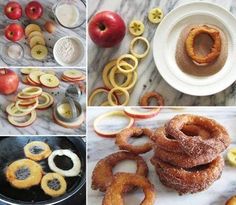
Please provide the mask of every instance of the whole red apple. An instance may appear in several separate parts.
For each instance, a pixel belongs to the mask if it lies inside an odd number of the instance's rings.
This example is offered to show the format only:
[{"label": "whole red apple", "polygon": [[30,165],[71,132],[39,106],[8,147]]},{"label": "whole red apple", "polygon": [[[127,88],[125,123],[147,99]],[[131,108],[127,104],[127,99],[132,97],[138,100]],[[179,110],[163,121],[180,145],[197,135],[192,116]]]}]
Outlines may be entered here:
[{"label": "whole red apple", "polygon": [[5,28],[5,35],[7,39],[12,41],[14,42],[18,41],[22,39],[24,35],[24,30],[22,26],[18,24],[14,23],[13,23],[9,25]]},{"label": "whole red apple", "polygon": [[32,2],[29,2],[26,6],[25,10],[26,16],[32,20],[36,20],[40,18],[43,14],[43,8],[41,4],[39,2],[35,1],[30,1]]},{"label": "whole red apple", "polygon": [[20,18],[21,18],[22,14],[22,8],[20,4],[17,2],[11,1],[7,3],[4,8],[4,12],[5,14],[9,19],[16,20]]},{"label": "whole red apple", "polygon": [[88,28],[90,37],[94,43],[101,47],[107,48],[112,47],[120,43],[123,39],[125,35],[126,31],[126,26],[122,18],[116,13],[112,11],[105,11],[98,13],[94,16],[92,18],[89,23],[89,27]]},{"label": "whole red apple", "polygon": [[13,71],[9,69],[2,68],[1,70],[0,68],[0,93],[6,95],[14,93],[17,89],[19,85],[19,79],[16,73]]}]

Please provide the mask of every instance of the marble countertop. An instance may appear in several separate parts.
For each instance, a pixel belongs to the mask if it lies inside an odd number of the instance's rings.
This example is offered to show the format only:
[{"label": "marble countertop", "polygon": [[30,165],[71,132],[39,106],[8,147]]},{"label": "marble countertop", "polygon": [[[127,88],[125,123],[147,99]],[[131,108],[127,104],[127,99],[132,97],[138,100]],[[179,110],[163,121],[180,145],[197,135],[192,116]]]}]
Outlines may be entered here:
[{"label": "marble countertop", "polygon": [[[196,97],[181,93],[170,86],[161,76],[157,70],[151,53],[139,64],[138,71],[139,79],[131,95],[129,105],[138,105],[139,98],[146,92],[154,90],[162,94],[165,100],[165,105],[174,106],[193,105],[195,106],[199,105],[203,106],[214,105],[220,106],[227,105],[227,106],[236,105],[236,82],[228,88],[221,92],[211,96],[201,97]],[[114,1],[106,0],[102,0],[98,1],[88,0],[89,7],[88,12],[89,18],[99,11],[106,10],[112,10],[119,13],[127,23],[134,19],[142,20],[148,30],[144,35],[152,44],[152,42],[156,28],[155,26],[148,24],[147,13],[151,8],[158,6],[162,8],[165,14],[169,12],[173,9],[183,4],[193,2],[197,2],[200,0],[154,0],[148,1],[138,0],[126,1],[118,0]],[[104,85],[103,84],[101,75],[104,65],[112,59],[114,59],[122,54],[127,53],[131,39],[131,35],[127,31],[127,35],[120,46],[109,49],[103,49],[99,48],[91,42],[91,40],[88,36],[88,70],[89,76],[88,83],[89,87],[88,89],[90,94],[93,89]],[[232,0],[204,0],[202,1],[212,2],[222,6],[236,16],[236,1]]]},{"label": "marble countertop", "polygon": [[[80,128],[76,129],[68,129],[60,126],[55,123],[52,118],[52,108],[46,109],[48,110],[37,111],[37,118],[35,122],[31,126],[24,128],[19,128],[15,127],[8,122],[7,117],[5,110],[7,105],[11,103],[15,99],[16,94],[6,96],[0,94],[0,136],[19,135],[59,135],[63,136],[74,135],[86,135],[86,122],[83,123]],[[63,99],[65,95],[65,91],[69,84],[62,81],[60,81],[60,86],[55,89],[47,89],[43,88],[43,90],[49,93],[53,96],[55,100],[54,104],[59,101]],[[59,78],[65,69],[63,68],[41,68],[41,70],[54,70]],[[84,113],[86,113],[86,96],[84,93],[80,99],[80,103],[83,109]],[[26,86],[23,84],[21,82],[17,92]],[[15,72],[19,73],[21,69],[17,68],[12,68]],[[85,70],[82,71],[85,72]]]},{"label": "marble countertop", "polygon": [[[226,164],[221,178],[215,182],[209,189],[199,193],[180,196],[174,190],[167,188],[161,184],[149,160],[153,155],[153,151],[152,151],[141,156],[145,158],[149,168],[149,179],[155,186],[157,197],[155,205],[172,205],[173,203],[176,205],[184,205],[188,204],[195,205],[221,205],[225,204],[226,200],[232,196],[235,195],[236,183],[235,173],[236,169]],[[114,139],[108,139],[100,137],[93,132],[93,122],[96,117],[103,113],[113,110],[112,108],[99,108],[101,109],[88,108],[88,131],[87,129],[88,136],[87,140],[88,168],[87,179],[88,201],[88,205],[97,204],[101,204],[103,197],[103,193],[91,189],[91,178],[92,172],[98,160],[114,152],[118,151],[118,149],[114,142]],[[232,143],[229,147],[236,147],[236,129],[235,125],[236,119],[236,108],[208,107],[187,107],[185,108],[164,108],[156,117],[149,119],[136,121],[136,125],[153,129],[162,126],[167,121],[177,114],[188,113],[202,115],[215,119],[226,127],[232,139]],[[125,203],[130,205],[139,204],[143,196],[141,192],[136,192],[125,195]],[[130,171],[134,172],[136,168],[133,161],[128,161],[126,162],[122,162],[113,169],[114,172],[121,171]],[[107,125],[104,121],[103,128],[108,129]],[[116,121],[116,125],[119,124],[120,121]],[[225,158],[226,151],[225,150],[224,156]],[[116,109],[122,109],[121,107]]]},{"label": "marble countertop", "polygon": [[[50,34],[45,31],[43,32],[46,40],[46,44],[49,50],[48,58],[42,61],[38,61],[33,59],[30,54],[30,50],[26,40],[21,40],[19,43],[23,46],[25,54],[23,60],[19,61],[8,60],[4,58],[1,51],[0,66],[38,66],[49,66],[54,67],[58,65],[53,56],[53,47],[57,40],[58,40],[62,37],[67,36],[76,36],[80,38],[83,43],[85,49],[86,47],[86,27],[85,22],[82,26],[76,29],[66,29],[56,23],[57,29],[53,34]],[[52,10],[52,6],[60,0],[40,0],[44,8],[44,12],[43,17],[38,20],[33,22],[28,19],[24,14],[19,23],[25,26],[31,23],[35,23],[39,25],[43,28],[44,23],[48,20],[53,20],[54,16]],[[4,35],[4,30],[5,26],[13,22],[19,22],[17,21],[13,21],[7,18],[4,14],[3,10],[4,6],[8,1],[2,0],[0,3],[0,44],[1,50],[8,41]],[[86,54],[78,66],[81,67],[86,67]],[[28,1],[26,0],[20,0],[22,5],[24,9],[24,7]]]}]

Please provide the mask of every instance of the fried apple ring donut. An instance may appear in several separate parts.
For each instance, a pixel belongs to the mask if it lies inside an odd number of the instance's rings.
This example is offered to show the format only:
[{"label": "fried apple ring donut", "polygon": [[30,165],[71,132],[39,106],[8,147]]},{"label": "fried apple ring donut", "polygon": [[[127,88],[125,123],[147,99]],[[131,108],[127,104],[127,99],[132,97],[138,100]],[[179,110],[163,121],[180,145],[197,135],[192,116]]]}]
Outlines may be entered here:
[{"label": "fried apple ring donut", "polygon": [[24,152],[26,157],[35,161],[40,161],[44,159],[48,158],[51,153],[52,152],[50,148],[46,143],[39,141],[35,141],[28,143],[24,148]]},{"label": "fried apple ring donut", "polygon": [[42,178],[41,185],[42,190],[48,195],[52,197],[57,197],[62,195],[66,192],[67,186],[67,184],[64,178],[64,177],[59,174],[55,173],[48,173]]},{"label": "fried apple ring donut", "polygon": [[[208,64],[212,62],[218,58],[220,54],[221,50],[221,38],[220,33],[217,29],[210,27],[206,25],[202,25],[204,26],[198,26],[192,29],[189,33],[185,43],[186,51],[189,57],[195,62],[199,64]],[[211,49],[210,53],[209,53],[205,56],[201,56],[196,54],[194,50],[194,42],[196,37],[202,33],[206,33],[207,34],[213,39],[214,43]]]},{"label": "fried apple ring donut", "polygon": [[[226,129],[221,125],[214,120],[202,116],[186,114],[177,115],[166,124],[166,132],[177,140],[181,146],[184,152],[191,156],[199,156],[204,154],[208,155],[209,154],[211,155],[222,150],[226,149],[229,145],[231,141]],[[211,137],[207,139],[204,139],[199,136],[194,136],[190,137],[185,134],[181,129],[187,124],[195,125],[201,127],[209,132]]]},{"label": "fried apple ring donut", "polygon": [[37,163],[29,159],[20,159],[22,160],[18,160],[12,163],[7,167],[6,174],[7,181],[14,187],[18,188],[19,189],[26,189],[39,184],[41,180],[43,172],[42,167]]},{"label": "fried apple ring donut", "polygon": [[236,196],[233,196],[229,199],[228,199],[225,205],[235,205],[236,203]]},{"label": "fried apple ring donut", "polygon": [[126,173],[119,173],[114,176],[114,179],[110,187],[108,187],[103,200],[102,205],[124,205],[123,196],[124,190],[126,186],[134,186],[138,187],[142,189],[145,195],[145,197],[141,203],[141,205],[153,205],[155,201],[155,194],[154,187],[147,178],[144,177],[139,175]]},{"label": "fried apple ring donut", "polygon": [[147,93],[141,97],[140,102],[140,106],[149,106],[150,102],[149,103],[150,98],[155,98],[157,102],[157,106],[164,106],[164,100],[163,98],[159,93],[155,92],[149,92]]},{"label": "fried apple ring donut", "polygon": [[144,128],[132,127],[123,130],[118,134],[116,136],[116,142],[115,142],[121,150],[126,150],[132,153],[136,154],[140,154],[148,152],[152,149],[153,145],[153,143],[151,142],[146,142],[145,144],[141,145],[137,145],[137,146],[129,144],[128,142],[128,138],[133,137],[139,137],[143,135],[149,137],[150,139],[153,133],[150,129]]},{"label": "fried apple ring donut", "polygon": [[[96,165],[93,171],[92,176],[92,184],[91,188],[94,190],[100,189],[99,190],[104,193],[111,184],[113,180],[113,175],[112,168],[120,162],[126,160],[132,160],[136,161],[137,165],[137,167],[136,174],[142,176],[147,177],[148,173],[148,167],[146,163],[143,158],[139,156],[129,152],[123,151],[119,151],[121,152],[114,153],[100,160]],[[134,188],[130,186],[129,187],[127,186],[124,191],[125,192],[131,191]]]},{"label": "fried apple ring donut", "polygon": [[[169,135],[168,134],[166,131],[165,127],[160,127],[162,128],[158,128],[151,137],[151,138],[155,143],[156,146],[167,151],[173,152],[176,153],[183,153],[183,149],[182,148],[176,139]],[[184,133],[189,136],[200,136],[204,139],[209,138],[211,134],[204,129],[198,126],[194,125],[184,125],[182,129],[183,133]],[[224,150],[220,151],[221,152]]]},{"label": "fried apple ring donut", "polygon": [[162,161],[156,158],[155,157],[151,159],[152,164],[155,166],[156,172],[161,182],[168,187],[172,188],[179,192],[179,194],[192,193],[194,193],[202,191],[206,189],[210,186],[211,186],[213,182],[220,178],[224,165],[224,161],[223,157],[219,156],[217,158],[210,163],[206,165],[195,167],[191,169],[185,169],[176,167]]}]

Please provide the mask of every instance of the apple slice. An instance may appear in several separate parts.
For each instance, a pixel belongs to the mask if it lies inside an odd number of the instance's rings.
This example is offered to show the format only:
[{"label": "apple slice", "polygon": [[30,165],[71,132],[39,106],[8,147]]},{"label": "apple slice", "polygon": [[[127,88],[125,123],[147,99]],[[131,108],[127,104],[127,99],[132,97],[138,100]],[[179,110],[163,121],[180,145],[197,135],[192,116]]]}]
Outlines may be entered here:
[{"label": "apple slice", "polygon": [[25,31],[25,35],[28,37],[30,33],[36,31],[41,32],[41,28],[36,24],[28,24],[30,25],[26,26]]},{"label": "apple slice", "polygon": [[9,115],[8,116],[8,121],[13,125],[17,127],[23,128],[24,127],[30,126],[36,119],[37,115],[35,110],[32,111],[32,112],[27,115],[30,115],[30,118],[27,120],[23,122],[18,122],[16,119],[16,117]]},{"label": "apple slice", "polygon": [[[134,118],[145,119],[151,118],[157,115],[160,111],[161,107],[145,107],[135,108],[129,107],[125,107],[124,110],[125,113],[129,116]],[[144,110],[143,111],[139,110],[140,108]],[[144,111],[145,108],[145,113]]]},{"label": "apple slice", "polygon": [[32,48],[37,45],[41,45],[45,46],[46,44],[46,43],[43,37],[39,36],[35,36],[31,38],[29,42],[30,48]]},{"label": "apple slice", "polygon": [[39,78],[42,85],[48,88],[54,88],[58,87],[60,83],[59,79],[55,76],[50,74],[43,74],[45,75],[41,75],[40,78]]},{"label": "apple slice", "polygon": [[57,73],[53,70],[44,70],[45,74],[57,75],[55,74]]},{"label": "apple slice", "polygon": [[48,50],[46,46],[41,45],[37,45],[33,47],[31,51],[31,55],[34,59],[39,60],[43,60],[47,57],[48,53]]},{"label": "apple slice", "polygon": [[[54,98],[49,94],[45,92],[43,92],[41,96],[39,98],[39,103],[36,109],[43,110],[48,108],[53,105],[54,101]],[[40,100],[43,99],[42,101]]]},{"label": "apple slice", "polygon": [[27,87],[22,90],[22,93],[27,96],[40,96],[41,95],[43,91],[42,92],[42,88],[38,87],[33,86],[35,87],[29,86],[31,87]]},{"label": "apple slice", "polygon": [[20,72],[25,75],[29,75],[31,72],[36,71],[40,71],[40,69],[38,68],[32,68],[28,67],[26,68],[22,68]]},{"label": "apple slice", "polygon": [[40,76],[46,74],[44,72],[40,71],[34,71],[29,74],[29,78],[32,82],[37,84],[40,85],[41,83],[39,79]]},{"label": "apple slice", "polygon": [[24,100],[17,100],[15,104],[16,109],[17,109],[22,112],[28,113],[33,111],[34,110],[35,110],[38,105],[38,98],[35,98],[35,103],[31,105],[27,106],[22,106],[18,105]]},{"label": "apple slice", "polygon": [[63,72],[64,77],[71,79],[77,79],[82,77],[83,76],[85,75],[80,71],[78,70],[73,69],[75,70],[67,70]]},{"label": "apple slice", "polygon": [[28,37],[29,42],[31,38],[35,36],[39,36],[44,38],[43,33],[39,31],[34,31],[30,33]]},{"label": "apple slice", "polygon": [[36,86],[40,86],[41,84],[36,83],[31,80],[29,76],[27,76],[27,80],[29,85]]}]

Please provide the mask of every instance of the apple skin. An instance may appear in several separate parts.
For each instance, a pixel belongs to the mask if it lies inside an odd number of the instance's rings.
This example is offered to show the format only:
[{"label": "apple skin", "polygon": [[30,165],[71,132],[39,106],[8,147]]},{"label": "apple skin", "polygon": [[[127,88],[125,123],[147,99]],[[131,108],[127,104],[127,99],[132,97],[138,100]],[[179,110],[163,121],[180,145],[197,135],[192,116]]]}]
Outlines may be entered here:
[{"label": "apple skin", "polygon": [[18,24],[14,23],[13,23],[9,25],[5,28],[5,37],[9,40],[14,42],[18,41],[22,39],[24,35],[24,30],[22,26]]},{"label": "apple skin", "polygon": [[113,47],[119,44],[123,39],[126,33],[126,27],[125,23],[121,17],[116,13],[112,11],[104,11],[99,13],[98,13],[90,20],[88,29],[90,37],[94,43],[101,47],[108,48]]},{"label": "apple skin", "polygon": [[39,2],[35,1],[32,1],[28,3],[25,8],[25,13],[28,18],[32,20],[36,20],[42,17],[43,13],[43,8],[41,4]]},{"label": "apple skin", "polygon": [[12,20],[17,20],[22,17],[22,8],[20,4],[17,2],[11,1],[7,3],[4,8],[4,12],[7,17]]},{"label": "apple skin", "polygon": [[0,93],[6,95],[12,94],[13,93],[18,89],[19,83],[19,79],[17,74],[13,71],[9,69],[2,68],[1,70],[0,68]]}]

